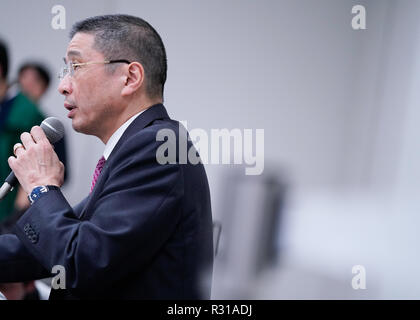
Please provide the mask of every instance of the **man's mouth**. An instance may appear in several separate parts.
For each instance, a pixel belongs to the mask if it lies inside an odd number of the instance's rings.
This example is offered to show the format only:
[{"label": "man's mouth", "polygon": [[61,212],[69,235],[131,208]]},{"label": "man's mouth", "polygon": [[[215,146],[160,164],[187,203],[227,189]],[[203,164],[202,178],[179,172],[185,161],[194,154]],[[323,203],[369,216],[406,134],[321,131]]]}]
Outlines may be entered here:
[{"label": "man's mouth", "polygon": [[69,112],[67,116],[69,117],[67,118],[72,118],[74,115],[76,111],[77,107],[73,105],[66,102],[64,102],[64,106],[68,111],[69,109]]}]

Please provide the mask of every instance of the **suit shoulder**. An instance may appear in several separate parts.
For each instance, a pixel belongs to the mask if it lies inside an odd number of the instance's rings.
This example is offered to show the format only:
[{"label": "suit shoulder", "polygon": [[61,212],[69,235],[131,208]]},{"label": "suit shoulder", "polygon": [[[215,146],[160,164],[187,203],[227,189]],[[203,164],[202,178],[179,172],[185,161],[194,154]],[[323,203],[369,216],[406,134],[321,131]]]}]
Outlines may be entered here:
[{"label": "suit shoulder", "polygon": [[181,123],[175,120],[169,119],[160,119],[154,121],[148,126],[146,127],[142,130],[139,132],[149,133],[151,132],[156,133],[160,131],[161,130],[167,129],[172,130],[177,133],[178,133],[180,126],[182,127]]},{"label": "suit shoulder", "polygon": [[174,120],[166,119],[159,119],[161,120],[156,120],[151,123],[146,127],[133,133],[131,133],[129,137],[125,138],[120,147],[116,155],[118,158],[122,157],[126,157],[147,156],[147,154],[151,154],[155,155],[157,150],[162,143],[162,141],[159,137],[161,132],[165,133],[167,129],[168,131],[174,132],[174,136],[177,141],[178,138],[179,122]]},{"label": "suit shoulder", "polygon": [[152,141],[157,142],[159,134],[165,133],[169,131],[174,133],[176,138],[178,138],[180,132],[180,128],[184,128],[181,123],[175,120],[165,119],[164,120],[160,119],[154,121],[146,127],[138,131],[133,135],[126,140],[132,140],[136,141],[140,143],[147,143],[145,142],[151,143]]}]

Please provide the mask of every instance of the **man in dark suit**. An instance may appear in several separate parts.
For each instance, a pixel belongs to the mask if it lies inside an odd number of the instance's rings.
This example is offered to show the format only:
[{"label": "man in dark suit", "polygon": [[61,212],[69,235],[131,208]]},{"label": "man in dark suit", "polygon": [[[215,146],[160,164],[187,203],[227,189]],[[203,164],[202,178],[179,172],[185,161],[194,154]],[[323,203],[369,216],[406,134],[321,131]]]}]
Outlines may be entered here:
[{"label": "man in dark suit", "polygon": [[[54,289],[49,298],[64,299],[116,298],[137,299],[192,299],[209,298],[213,255],[211,206],[207,178],[202,164],[180,164],[178,153],[175,160],[162,165],[168,154],[161,152],[163,143],[157,139],[158,132],[171,130],[176,138],[164,142],[176,147],[182,136],[178,122],[170,119],[163,105],[163,88],[166,78],[166,54],[161,38],[147,22],[135,17],[123,15],[111,15],[90,18],[75,24],[65,58],[67,65],[63,70],[59,90],[65,97],[65,105],[76,131],[99,137],[105,144],[104,153],[95,170],[90,194],[72,209],[58,187],[62,185],[64,168],[41,129],[36,127],[21,136],[22,144],[15,146],[15,157],[9,157],[9,163],[32,202],[31,206],[18,221],[12,234],[0,236],[0,282],[26,281],[50,276],[54,265],[64,266],[66,289]],[[188,150],[194,148],[188,140]]]}]

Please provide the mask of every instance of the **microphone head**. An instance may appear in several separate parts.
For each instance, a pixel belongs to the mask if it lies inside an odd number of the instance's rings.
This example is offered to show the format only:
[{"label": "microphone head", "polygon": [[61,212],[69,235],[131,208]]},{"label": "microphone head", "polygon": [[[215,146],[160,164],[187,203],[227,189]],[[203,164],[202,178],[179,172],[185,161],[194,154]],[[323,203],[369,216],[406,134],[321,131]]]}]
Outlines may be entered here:
[{"label": "microphone head", "polygon": [[47,118],[42,122],[40,126],[43,130],[47,137],[50,143],[53,144],[57,142],[63,138],[64,134],[64,127],[61,121],[58,119],[54,117],[50,117],[48,118]]}]

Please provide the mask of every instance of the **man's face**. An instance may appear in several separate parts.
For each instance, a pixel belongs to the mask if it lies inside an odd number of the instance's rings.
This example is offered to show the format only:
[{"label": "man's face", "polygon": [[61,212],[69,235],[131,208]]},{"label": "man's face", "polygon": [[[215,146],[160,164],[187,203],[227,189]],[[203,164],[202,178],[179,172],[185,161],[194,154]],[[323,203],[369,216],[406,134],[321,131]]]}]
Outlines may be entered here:
[{"label": "man's face", "polygon": [[[112,132],[115,121],[121,111],[119,108],[121,94],[121,89],[119,85],[121,76],[117,71],[113,74],[106,72],[104,64],[92,64],[81,66],[75,68],[74,76],[66,75],[61,81],[58,88],[59,92],[65,96],[65,100],[64,105],[69,111],[68,117],[72,119],[72,125],[75,130],[82,133],[98,136],[101,139],[109,134],[110,130]],[[93,48],[94,42],[94,35],[83,33],[76,33],[68,46],[66,56],[67,62],[77,63],[94,62],[100,62],[105,60],[103,54]]]}]

